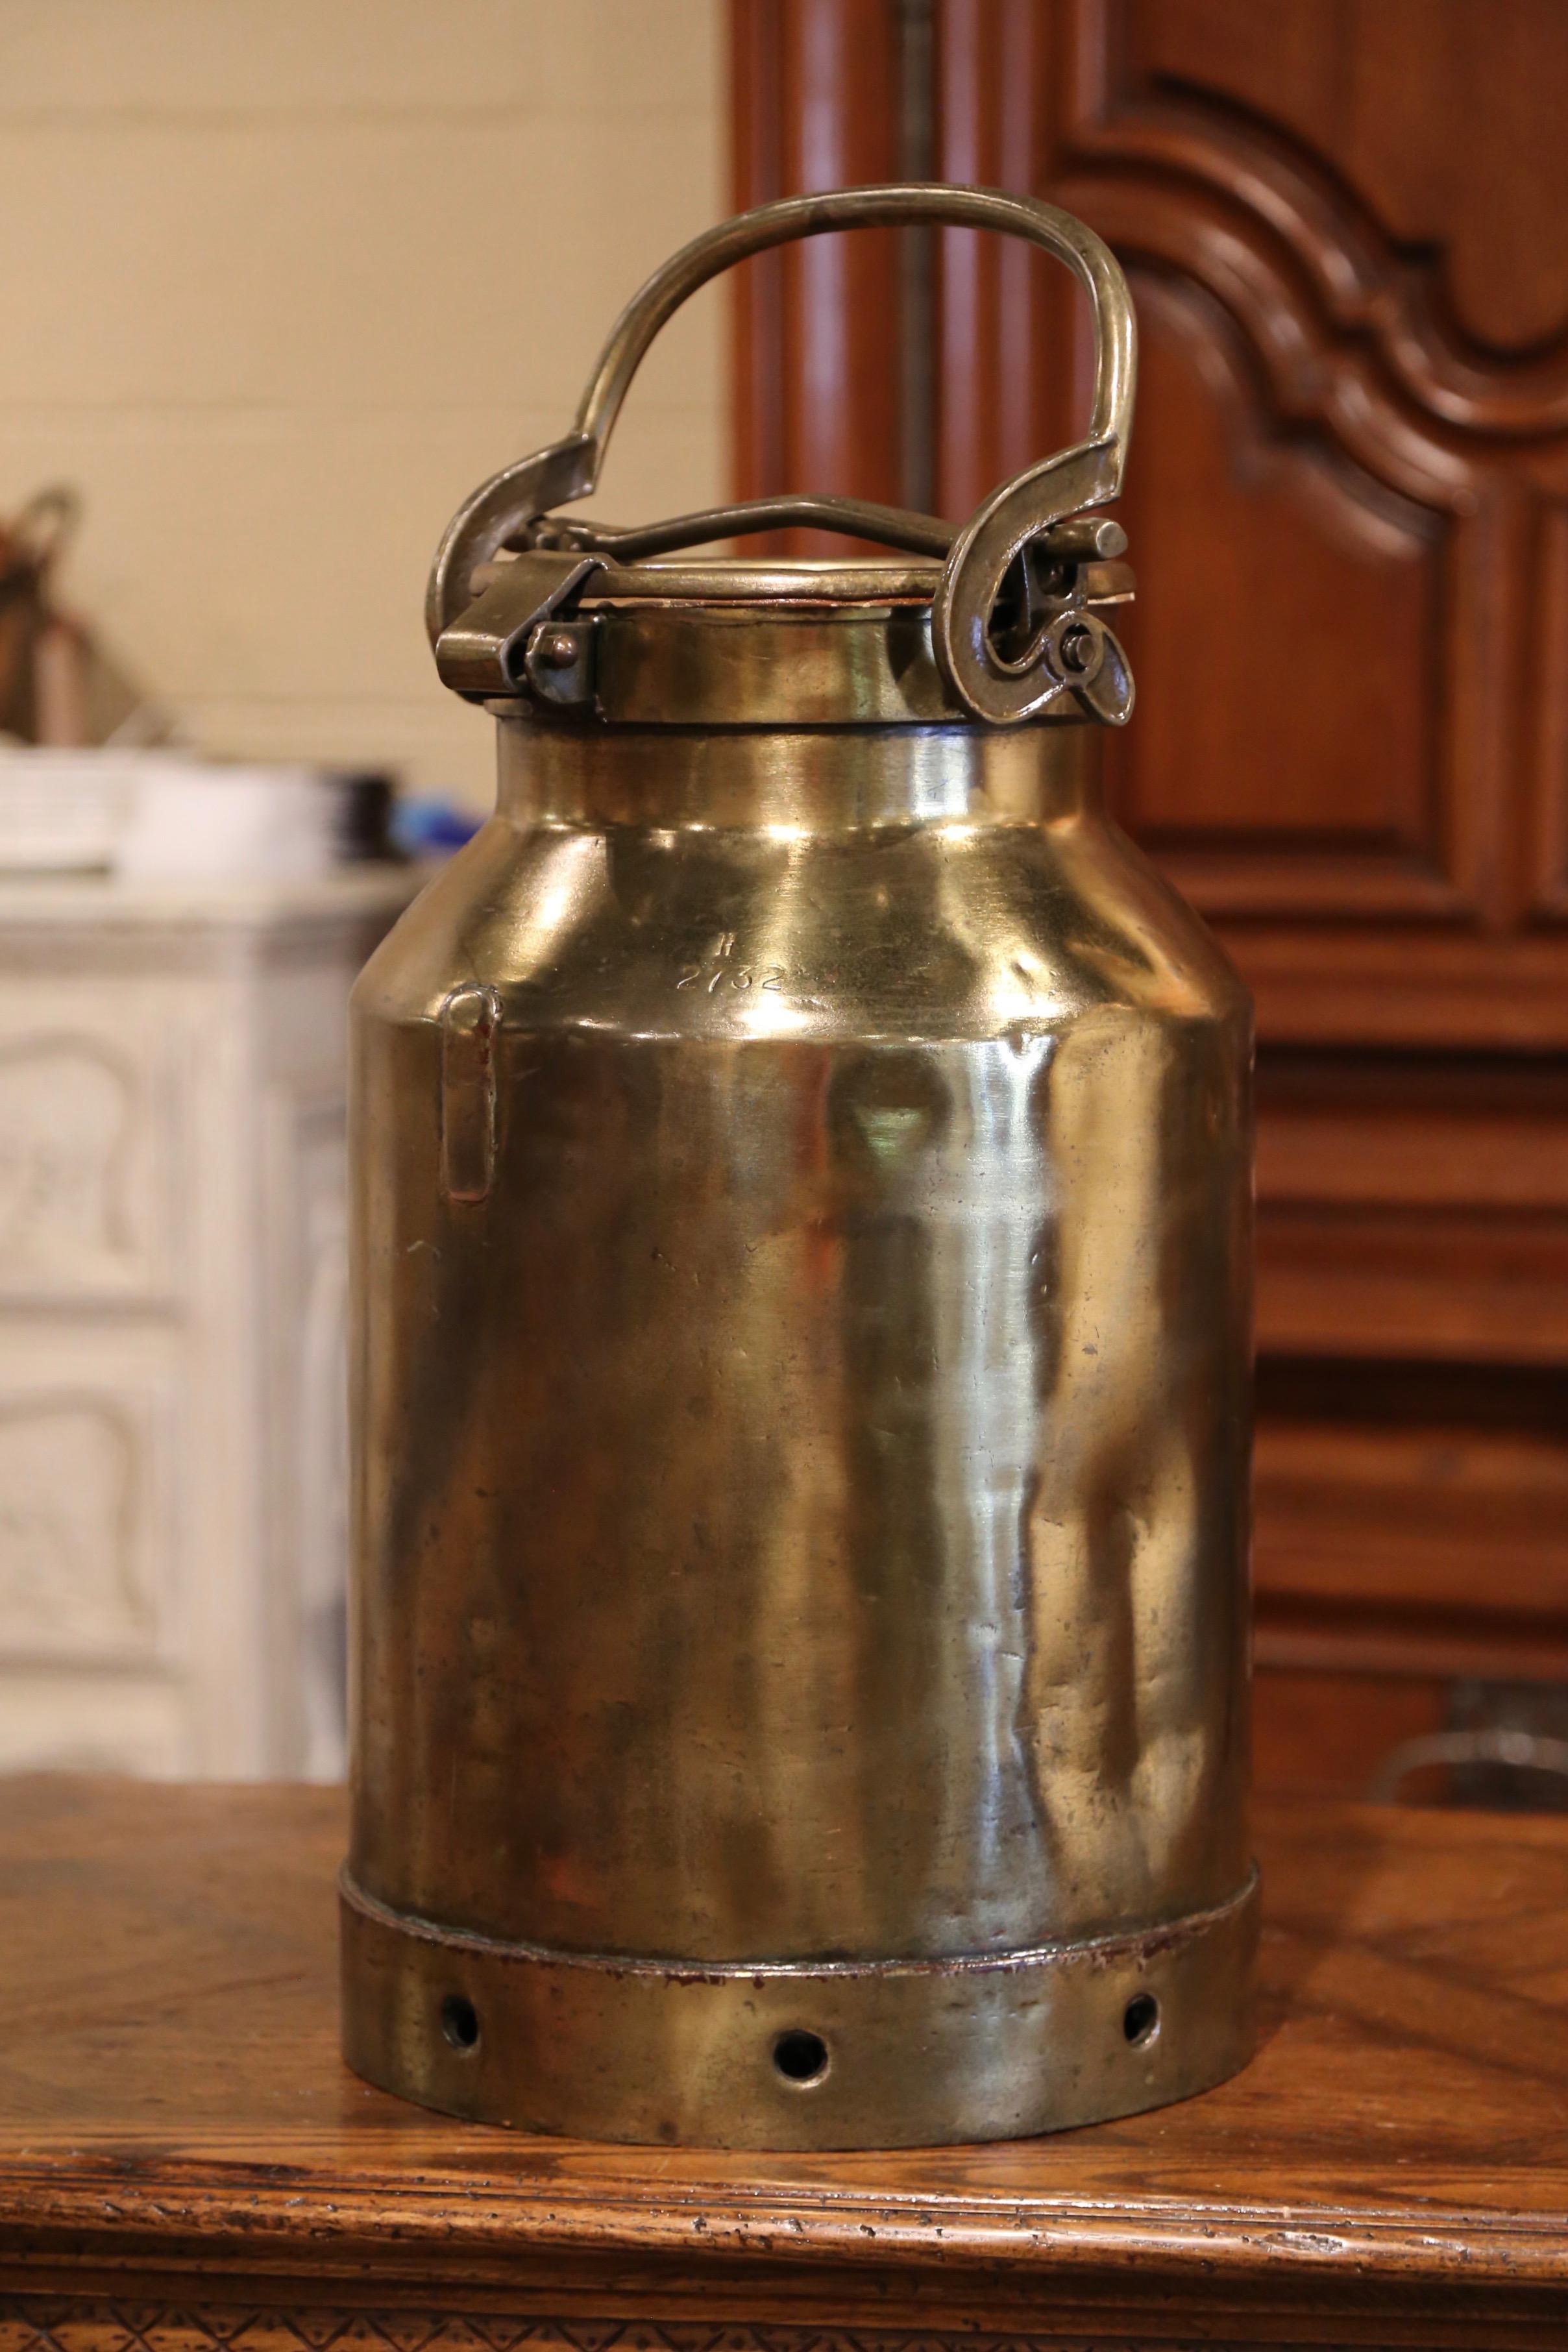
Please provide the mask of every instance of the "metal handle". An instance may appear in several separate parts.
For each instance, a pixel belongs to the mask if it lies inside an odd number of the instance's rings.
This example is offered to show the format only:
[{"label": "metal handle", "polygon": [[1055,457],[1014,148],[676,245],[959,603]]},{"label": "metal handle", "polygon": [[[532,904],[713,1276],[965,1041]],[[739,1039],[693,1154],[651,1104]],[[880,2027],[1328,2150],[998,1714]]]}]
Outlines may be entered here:
[{"label": "metal handle", "polygon": [[[592,494],[608,439],[631,380],[655,335],[692,292],[731,265],[768,247],[841,227],[936,223],[1015,233],[1054,255],[1071,268],[1090,297],[1097,337],[1096,379],[1089,437],[1037,465],[990,495],[952,540],[933,605],[933,646],[940,667],[961,701],[977,716],[998,723],[1026,719],[1078,681],[1053,669],[1044,632],[1017,657],[1005,656],[992,641],[992,619],[1005,577],[1023,551],[1066,518],[1119,494],[1135,384],[1135,322],[1124,276],[1106,245],[1077,217],[1037,199],[974,188],[920,184],[858,188],[783,199],[743,214],[691,241],[651,277],[617,319],[589,383],[572,435],[506,468],[473,493],[450,522],[437,551],[429,583],[426,618],[433,643],[471,602],[473,573],[557,506]],[[863,531],[868,511],[908,525],[918,546],[943,529],[931,520],[833,499],[811,499],[812,520]],[[777,520],[786,502],[721,510],[727,530],[742,528],[752,510]],[[569,527],[574,544],[593,545],[592,528]]]},{"label": "metal handle", "polygon": [[1409,1775],[1437,1763],[1448,1766],[1489,1765],[1523,1772],[1536,1772],[1568,1783],[1568,1741],[1513,1727],[1494,1726],[1440,1732],[1411,1738],[1391,1750],[1366,1790],[1367,1800],[1376,1802],[1398,1802],[1401,1785]]}]

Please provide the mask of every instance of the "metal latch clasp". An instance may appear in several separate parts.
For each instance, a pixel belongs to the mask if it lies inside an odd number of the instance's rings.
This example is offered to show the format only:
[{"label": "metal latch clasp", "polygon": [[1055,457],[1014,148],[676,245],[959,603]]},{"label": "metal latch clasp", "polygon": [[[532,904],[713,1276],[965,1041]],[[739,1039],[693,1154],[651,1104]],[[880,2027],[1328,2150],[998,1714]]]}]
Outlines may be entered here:
[{"label": "metal latch clasp", "polygon": [[435,648],[438,671],[445,684],[467,698],[481,701],[524,693],[564,709],[585,707],[593,696],[593,624],[570,617],[571,605],[587,579],[605,564],[603,555],[574,550],[527,551],[501,564],[475,601],[440,632]]}]

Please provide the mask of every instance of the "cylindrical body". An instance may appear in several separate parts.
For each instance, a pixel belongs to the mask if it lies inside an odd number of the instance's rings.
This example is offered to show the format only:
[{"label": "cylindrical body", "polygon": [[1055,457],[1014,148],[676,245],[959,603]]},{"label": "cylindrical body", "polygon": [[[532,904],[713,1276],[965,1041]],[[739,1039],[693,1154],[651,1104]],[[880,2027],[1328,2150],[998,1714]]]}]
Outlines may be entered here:
[{"label": "cylindrical body", "polygon": [[500,812],[401,921],[361,978],[354,1002],[355,1763],[345,1922],[345,2047],[361,2071],[418,2099],[480,2117],[613,2137],[813,2147],[1010,2136],[1149,2105],[1218,2080],[1246,2056],[1255,1901],[1245,1831],[1250,1027],[1246,993],[1204,929],[1101,811],[1098,725],[822,722],[808,724],[581,724],[503,709]]}]

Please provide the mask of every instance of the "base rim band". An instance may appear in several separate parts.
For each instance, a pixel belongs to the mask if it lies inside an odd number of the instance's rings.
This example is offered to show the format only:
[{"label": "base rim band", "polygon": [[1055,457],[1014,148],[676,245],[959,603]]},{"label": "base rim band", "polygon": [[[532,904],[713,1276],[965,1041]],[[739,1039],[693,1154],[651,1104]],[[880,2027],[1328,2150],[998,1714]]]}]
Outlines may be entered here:
[{"label": "base rim band", "polygon": [[628,1960],[553,1952],[444,1929],[375,1902],[343,1875],[341,1885],[343,2053],[350,2066],[378,2086],[442,2112],[539,2132],[632,2143],[792,2149],[930,2145],[1030,2136],[1155,2107],[1212,2086],[1245,2065],[1253,2045],[1251,1986],[1258,1930],[1257,1869],[1228,1903],[1136,1931],[1036,1949],[938,1960],[751,1964]]}]

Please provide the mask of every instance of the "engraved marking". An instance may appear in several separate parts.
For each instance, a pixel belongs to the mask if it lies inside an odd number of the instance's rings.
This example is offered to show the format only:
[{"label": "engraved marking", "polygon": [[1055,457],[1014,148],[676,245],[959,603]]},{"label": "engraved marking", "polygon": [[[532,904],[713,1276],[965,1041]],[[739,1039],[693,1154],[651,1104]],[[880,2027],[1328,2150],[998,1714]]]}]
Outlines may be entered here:
[{"label": "engraved marking", "polygon": [[[720,934],[703,962],[684,967],[675,983],[676,990],[692,987],[705,981],[705,992],[713,996],[727,982],[740,992],[749,991],[755,983],[755,973],[748,967],[731,967],[730,961],[737,945],[737,934],[728,932]],[[777,971],[761,983],[765,987],[777,987],[783,975]]]}]

